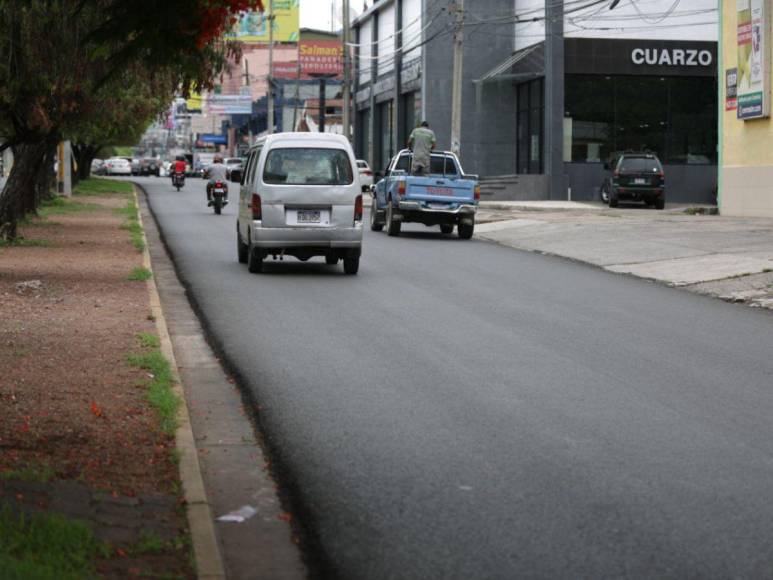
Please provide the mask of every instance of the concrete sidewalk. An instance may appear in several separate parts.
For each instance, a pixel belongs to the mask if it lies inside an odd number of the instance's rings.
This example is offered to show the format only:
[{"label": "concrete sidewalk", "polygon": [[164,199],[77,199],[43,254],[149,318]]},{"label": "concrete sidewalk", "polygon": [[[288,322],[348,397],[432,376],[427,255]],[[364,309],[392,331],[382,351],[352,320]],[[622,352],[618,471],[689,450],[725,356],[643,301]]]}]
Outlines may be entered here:
[{"label": "concrete sidewalk", "polygon": [[730,218],[706,214],[714,209],[709,206],[671,206],[659,211],[635,205],[611,209],[599,203],[534,201],[530,202],[481,202],[476,237],[519,249],[560,256],[598,266],[610,272],[629,274],[728,300],[773,309],[773,219],[757,218]]}]

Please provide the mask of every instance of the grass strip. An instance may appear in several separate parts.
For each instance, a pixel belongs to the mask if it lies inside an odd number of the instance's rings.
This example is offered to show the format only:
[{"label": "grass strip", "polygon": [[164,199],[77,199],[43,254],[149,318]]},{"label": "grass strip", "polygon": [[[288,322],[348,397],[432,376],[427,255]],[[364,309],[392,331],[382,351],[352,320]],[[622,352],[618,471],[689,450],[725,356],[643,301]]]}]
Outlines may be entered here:
[{"label": "grass strip", "polygon": [[43,200],[38,209],[38,216],[45,219],[53,215],[61,215],[102,209],[100,205],[91,203],[84,203],[72,200],[72,199],[60,196],[57,196],[50,199]]},{"label": "grass strip", "polygon": [[101,178],[96,178],[92,177],[85,180],[79,181],[72,193],[77,196],[108,196],[112,194],[131,194],[134,188],[130,182]]},{"label": "grass strip", "polygon": [[40,239],[27,239],[22,237],[18,237],[11,240],[6,240],[0,239],[0,247],[52,247],[54,244],[50,240]]},{"label": "grass strip", "polygon": [[138,207],[133,198],[130,198],[127,203],[127,207],[114,210],[117,214],[126,216],[127,221],[120,227],[130,232],[132,238],[132,242],[134,246],[138,251],[142,251],[145,247],[143,231],[139,221]]},{"label": "grass strip", "polygon": [[25,579],[48,580],[77,580],[96,577],[93,563],[96,558],[109,556],[109,545],[97,540],[86,523],[68,519],[58,515],[40,514],[29,516],[14,514],[8,506],[0,505],[0,569],[2,577],[7,580]]},{"label": "grass strip", "polygon": [[45,483],[51,480],[55,474],[54,470],[50,465],[42,464],[29,465],[23,468],[19,469],[0,472],[0,480],[17,480],[34,483]]},{"label": "grass strip", "polygon": [[[177,413],[182,401],[173,389],[174,383],[170,365],[157,347],[153,347],[149,352],[129,355],[128,360],[129,364],[147,371],[150,378],[146,383],[147,390],[146,392],[148,401],[156,411],[160,421],[162,431],[169,436],[174,436],[178,424]],[[137,338],[143,346],[150,344],[146,337],[141,335]]]},{"label": "grass strip", "polygon": [[152,276],[152,272],[144,267],[135,267],[132,272],[127,278],[127,280],[132,281],[144,281],[150,279]]}]

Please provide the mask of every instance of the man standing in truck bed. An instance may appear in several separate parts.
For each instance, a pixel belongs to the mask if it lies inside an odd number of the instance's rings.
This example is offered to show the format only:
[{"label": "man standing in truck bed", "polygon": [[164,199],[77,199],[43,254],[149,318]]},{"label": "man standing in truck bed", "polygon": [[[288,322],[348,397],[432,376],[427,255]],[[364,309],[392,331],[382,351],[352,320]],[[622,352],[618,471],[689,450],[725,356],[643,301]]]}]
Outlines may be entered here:
[{"label": "man standing in truck bed", "polygon": [[411,171],[413,175],[420,175],[429,173],[431,157],[431,151],[436,147],[436,138],[434,132],[430,129],[427,121],[423,121],[420,126],[413,130],[408,141],[408,146],[413,150],[413,157]]}]

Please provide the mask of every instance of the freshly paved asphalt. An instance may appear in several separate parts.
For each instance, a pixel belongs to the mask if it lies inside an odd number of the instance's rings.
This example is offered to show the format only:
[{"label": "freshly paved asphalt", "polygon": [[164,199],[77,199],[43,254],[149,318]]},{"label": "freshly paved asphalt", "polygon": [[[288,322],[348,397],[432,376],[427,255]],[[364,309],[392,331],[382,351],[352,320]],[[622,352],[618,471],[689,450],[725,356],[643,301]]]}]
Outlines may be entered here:
[{"label": "freshly paved asphalt", "polygon": [[400,239],[367,231],[359,276],[352,277],[318,259],[303,263],[291,258],[269,266],[267,274],[252,275],[236,261],[234,203],[219,217],[205,207],[202,182],[190,179],[181,193],[173,192],[167,180],[141,180],[174,259],[213,333],[260,404],[265,433],[283,464],[333,572],[343,578],[384,578],[771,577],[773,566],[773,325],[772,315],[566,261],[480,242],[441,236],[437,230],[411,225]]}]

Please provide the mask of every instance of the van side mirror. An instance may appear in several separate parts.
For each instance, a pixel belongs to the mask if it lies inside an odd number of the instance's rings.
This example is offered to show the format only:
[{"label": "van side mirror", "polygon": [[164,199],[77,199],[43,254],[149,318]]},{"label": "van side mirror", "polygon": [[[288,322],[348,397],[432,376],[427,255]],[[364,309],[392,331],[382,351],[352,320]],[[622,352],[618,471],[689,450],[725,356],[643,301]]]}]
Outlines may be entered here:
[{"label": "van side mirror", "polygon": [[241,183],[242,177],[242,170],[238,169],[232,169],[230,172],[230,181],[234,183]]}]

